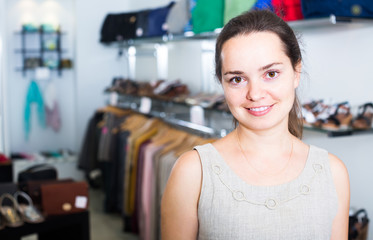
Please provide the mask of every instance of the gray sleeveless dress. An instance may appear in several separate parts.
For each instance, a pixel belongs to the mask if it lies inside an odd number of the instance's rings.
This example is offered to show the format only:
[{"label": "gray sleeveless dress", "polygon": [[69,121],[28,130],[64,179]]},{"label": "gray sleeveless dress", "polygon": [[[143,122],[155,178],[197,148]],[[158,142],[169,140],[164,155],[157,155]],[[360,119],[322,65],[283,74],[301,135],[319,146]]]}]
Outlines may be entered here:
[{"label": "gray sleeveless dress", "polygon": [[337,195],[331,173],[327,151],[311,145],[309,150],[307,162],[301,174],[295,179],[287,183],[273,186],[256,186],[250,185],[233,172],[212,144],[195,147],[199,154],[202,165],[203,177],[198,209],[199,230],[198,239],[203,240],[242,240],[246,239],[267,240],[285,239],[290,240],[329,240],[331,236],[332,222],[337,213],[338,203]]}]

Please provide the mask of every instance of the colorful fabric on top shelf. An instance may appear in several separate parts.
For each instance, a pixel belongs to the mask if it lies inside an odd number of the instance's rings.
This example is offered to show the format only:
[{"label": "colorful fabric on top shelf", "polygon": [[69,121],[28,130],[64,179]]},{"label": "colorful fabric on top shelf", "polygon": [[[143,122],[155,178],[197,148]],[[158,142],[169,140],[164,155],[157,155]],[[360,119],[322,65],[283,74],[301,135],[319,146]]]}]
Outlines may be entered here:
[{"label": "colorful fabric on top shelf", "polygon": [[194,9],[192,13],[192,17],[193,33],[197,34],[205,32],[213,32],[215,29],[222,28],[224,23],[224,0],[198,0]]}]

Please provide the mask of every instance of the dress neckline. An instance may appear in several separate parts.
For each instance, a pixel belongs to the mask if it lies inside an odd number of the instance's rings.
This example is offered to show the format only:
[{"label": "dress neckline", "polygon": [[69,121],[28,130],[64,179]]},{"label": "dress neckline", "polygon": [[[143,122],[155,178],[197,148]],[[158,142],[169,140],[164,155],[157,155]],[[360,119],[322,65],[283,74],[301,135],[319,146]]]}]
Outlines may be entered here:
[{"label": "dress neckline", "polygon": [[274,185],[257,185],[251,184],[247,182],[243,179],[231,168],[217,149],[211,143],[207,143],[208,147],[213,150],[213,151],[217,157],[217,160],[228,173],[229,174],[234,175],[234,177],[245,185],[251,188],[255,188],[262,189],[286,187],[293,184],[298,184],[299,182],[310,168],[312,169],[312,167],[310,167],[311,161],[311,157],[314,151],[314,147],[313,145],[309,145],[308,144],[309,148],[306,161],[302,170],[297,176],[289,181],[282,183]]}]

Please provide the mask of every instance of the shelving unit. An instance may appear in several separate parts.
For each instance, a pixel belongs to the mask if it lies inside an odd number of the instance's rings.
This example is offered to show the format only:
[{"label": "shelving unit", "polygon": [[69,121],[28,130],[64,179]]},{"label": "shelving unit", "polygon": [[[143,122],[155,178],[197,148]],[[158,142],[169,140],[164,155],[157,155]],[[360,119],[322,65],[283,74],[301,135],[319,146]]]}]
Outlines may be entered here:
[{"label": "shelving unit", "polygon": [[[14,53],[20,53],[22,57],[22,67],[15,69],[18,71],[22,71],[24,77],[26,76],[26,72],[30,70],[34,70],[36,67],[28,67],[26,63],[27,60],[30,55],[37,55],[33,58],[39,60],[38,67],[45,66],[46,54],[55,54],[54,58],[56,62],[57,67],[49,67],[50,71],[51,70],[57,71],[60,77],[63,69],[61,63],[63,53],[68,51],[61,48],[61,37],[67,33],[61,32],[59,28],[53,32],[45,32],[41,27],[38,31],[34,31],[30,32],[22,30],[21,32],[16,32],[16,35],[20,35],[21,41],[21,49],[16,49]],[[27,43],[28,43],[28,38],[33,35],[39,37],[39,48],[30,48]],[[47,49],[45,46],[46,38],[48,36],[55,36],[55,48],[51,49]]]},{"label": "shelving unit", "polygon": [[[222,29],[218,29],[214,32],[210,32],[199,34],[194,34],[189,32],[177,35],[171,34],[164,35],[159,37],[130,39],[112,44],[108,45],[111,47],[119,48],[119,51],[123,51],[123,49],[128,49],[127,57],[132,59],[132,61],[128,61],[130,65],[134,65],[134,63],[136,56],[142,56],[140,46],[154,46],[154,53],[149,53],[149,48],[147,55],[152,54],[157,58],[157,62],[159,62],[157,48],[161,45],[167,48],[167,44],[172,43],[186,41],[199,41],[208,40],[215,41],[221,30]],[[324,28],[343,29],[347,26],[349,27],[360,26],[363,24],[373,24],[373,19],[347,18],[332,15],[328,18],[310,19],[288,22],[289,26],[293,28],[295,31],[304,30],[316,30]],[[342,130],[336,130],[334,131],[305,126],[305,130],[315,131],[327,134],[330,137],[344,136],[360,134],[369,134],[373,133],[373,128],[366,130],[356,130],[352,129]],[[127,66],[130,72],[130,76],[136,76],[130,71],[134,72],[134,66]],[[134,48],[136,50],[131,53],[130,48]],[[163,66],[167,67],[167,63],[162,63]],[[201,54],[205,54],[203,50]]]},{"label": "shelving unit", "polygon": [[[168,34],[161,36],[157,37],[141,38],[137,38],[124,40],[120,42],[110,44],[107,46],[114,47],[120,47],[120,48],[132,46],[139,46],[145,44],[159,44],[171,42],[185,41],[198,40],[215,40],[220,33],[221,29],[217,29],[213,32],[206,32],[198,34],[194,34],[193,32],[187,32],[183,34]],[[330,27],[332,26],[337,27],[342,26],[353,23],[361,24],[368,23],[373,23],[373,19],[361,18],[355,18],[343,17],[332,15],[327,18],[321,18],[307,19],[287,22],[289,26],[296,30],[301,29],[308,29],[312,28],[317,29],[324,27]]]},{"label": "shelving unit", "polygon": [[[196,105],[191,105],[181,102],[166,101],[155,98],[151,98],[153,104],[149,114],[154,117],[162,118],[172,124],[196,130],[213,136],[220,137],[234,129],[231,123],[233,122],[233,116],[228,112],[211,108],[204,108],[204,112],[206,121],[206,125],[202,125],[191,123],[189,120],[189,111],[191,107]],[[325,134],[329,137],[337,137],[368,134],[373,134],[373,128],[365,130],[357,130],[352,128],[336,130],[328,130],[304,125],[304,130],[317,132]],[[120,94],[118,104],[114,105],[121,108],[131,109],[138,112],[141,104],[141,98],[145,96],[128,95]],[[183,109],[182,112],[186,112],[186,114],[177,113],[176,109]]]}]

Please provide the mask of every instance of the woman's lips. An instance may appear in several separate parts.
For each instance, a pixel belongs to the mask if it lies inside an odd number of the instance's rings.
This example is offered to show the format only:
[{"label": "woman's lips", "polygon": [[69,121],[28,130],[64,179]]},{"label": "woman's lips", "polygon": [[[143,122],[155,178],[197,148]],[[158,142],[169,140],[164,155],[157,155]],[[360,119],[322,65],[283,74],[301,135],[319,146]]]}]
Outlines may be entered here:
[{"label": "woman's lips", "polygon": [[269,112],[270,112],[274,104],[273,105],[267,106],[254,107],[250,108],[246,108],[248,112],[252,115],[257,116],[263,116],[267,114]]}]

